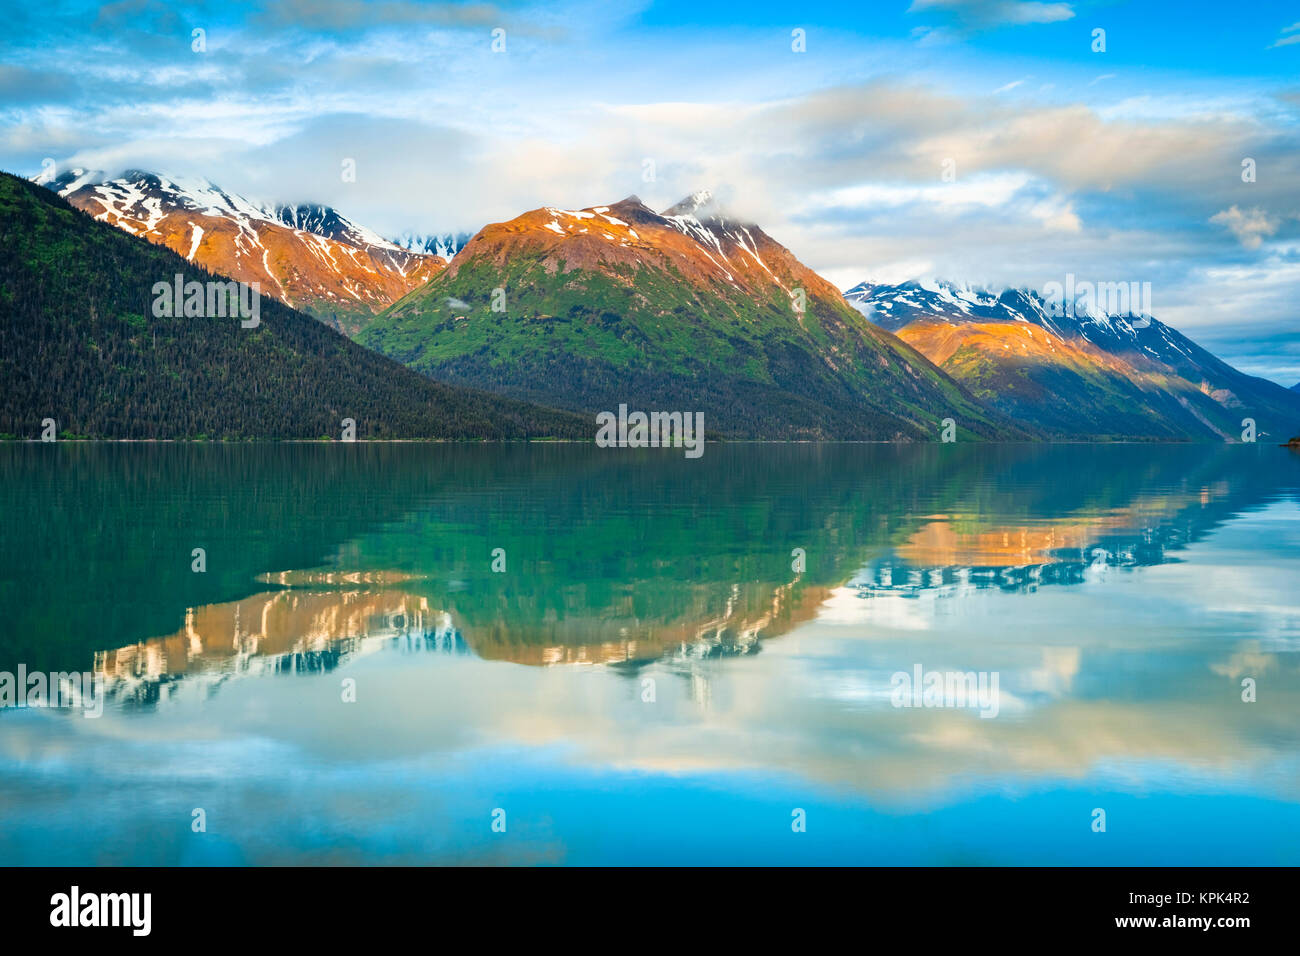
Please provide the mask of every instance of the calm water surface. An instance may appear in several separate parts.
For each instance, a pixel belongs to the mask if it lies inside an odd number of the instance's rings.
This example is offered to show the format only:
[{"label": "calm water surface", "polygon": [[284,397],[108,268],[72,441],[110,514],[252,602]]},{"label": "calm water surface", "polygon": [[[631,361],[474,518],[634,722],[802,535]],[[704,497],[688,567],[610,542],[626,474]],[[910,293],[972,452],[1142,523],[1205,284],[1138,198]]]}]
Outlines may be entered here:
[{"label": "calm water surface", "polygon": [[[104,675],[109,701],[98,720],[68,710],[0,708],[0,864],[474,863],[1300,864],[1300,456],[1266,446],[709,445],[704,457],[569,445],[60,445],[0,445],[0,670],[93,670]],[[892,676],[916,670],[997,675],[998,707],[894,707]],[[195,547],[206,550],[206,572],[191,570]],[[1094,810],[1106,811],[1106,832],[1093,832]],[[1258,699],[1241,700],[1249,677]]]}]

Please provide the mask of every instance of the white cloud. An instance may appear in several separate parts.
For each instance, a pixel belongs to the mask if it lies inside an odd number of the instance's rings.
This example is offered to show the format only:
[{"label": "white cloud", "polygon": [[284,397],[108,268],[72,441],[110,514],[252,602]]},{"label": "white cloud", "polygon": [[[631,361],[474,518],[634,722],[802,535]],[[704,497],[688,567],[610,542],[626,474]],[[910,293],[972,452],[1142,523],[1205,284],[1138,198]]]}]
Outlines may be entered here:
[{"label": "white cloud", "polygon": [[1059,232],[1078,233],[1082,231],[1082,223],[1074,208],[1074,203],[1059,196],[1054,196],[1035,204],[1030,211],[1033,217],[1040,220],[1046,229]]},{"label": "white cloud", "polygon": [[1284,28],[1279,32],[1283,35],[1270,46],[1269,49],[1300,43],[1300,21]]},{"label": "white cloud", "polygon": [[1032,0],[913,0],[909,12],[920,12],[934,10],[950,13],[962,23],[981,27],[1054,23],[1074,18],[1074,12],[1070,4],[1061,2],[1036,2]]},{"label": "white cloud", "polygon": [[1279,222],[1276,218],[1270,217],[1261,209],[1256,207],[1243,211],[1236,204],[1212,216],[1209,221],[1226,227],[1236,236],[1243,246],[1249,249],[1258,249],[1264,237],[1273,235],[1278,231]]},{"label": "white cloud", "polygon": [[922,205],[932,207],[937,211],[946,210],[955,211],[973,207],[997,208],[1007,205],[1015,195],[1029,183],[1029,177],[1022,173],[1006,173],[994,175],[982,175],[950,183],[937,182],[931,185],[884,183],[863,183],[834,189],[811,196],[806,207],[811,210],[832,208],[865,210]]}]

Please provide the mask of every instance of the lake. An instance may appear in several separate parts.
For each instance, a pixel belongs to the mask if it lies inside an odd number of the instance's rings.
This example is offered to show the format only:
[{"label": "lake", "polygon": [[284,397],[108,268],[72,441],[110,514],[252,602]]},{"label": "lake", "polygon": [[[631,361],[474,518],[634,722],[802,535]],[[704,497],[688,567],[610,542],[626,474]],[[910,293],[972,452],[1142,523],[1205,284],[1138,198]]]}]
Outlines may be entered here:
[{"label": "lake", "polygon": [[90,672],[102,676],[102,708],[0,708],[0,864],[1300,864],[1300,454],[1262,445],[708,444],[703,455],[565,444],[81,444],[0,444],[0,672]]}]

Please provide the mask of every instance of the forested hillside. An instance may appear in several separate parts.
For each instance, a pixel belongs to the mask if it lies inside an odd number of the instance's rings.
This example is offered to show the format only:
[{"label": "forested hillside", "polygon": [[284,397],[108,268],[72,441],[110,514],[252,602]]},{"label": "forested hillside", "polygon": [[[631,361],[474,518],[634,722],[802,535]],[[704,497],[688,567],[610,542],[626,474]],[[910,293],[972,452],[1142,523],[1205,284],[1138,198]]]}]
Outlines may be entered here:
[{"label": "forested hillside", "polygon": [[618,408],[703,411],[708,427],[726,436],[746,439],[937,440],[943,419],[951,418],[963,438],[1027,438],[1028,431],[986,407],[917,351],[871,323],[845,303],[839,292],[756,225],[733,220],[713,208],[702,192],[658,215],[634,197],[609,205],[574,211],[546,207],[482,229],[438,275],[379,315],[357,340],[439,380],[590,413]]},{"label": "forested hillside", "polygon": [[0,172],[0,436],[38,438],[44,418],[54,419],[61,436],[144,439],[206,438],[221,439],[340,437],[343,419],[355,419],[356,438],[504,439],[551,436],[591,439],[593,425],[574,415],[469,389],[438,384],[356,344],[314,320],[263,295],[257,328],[243,328],[238,318],[154,317],[152,287],[179,274],[202,283],[217,278],[172,252],[94,220],[48,190]]}]

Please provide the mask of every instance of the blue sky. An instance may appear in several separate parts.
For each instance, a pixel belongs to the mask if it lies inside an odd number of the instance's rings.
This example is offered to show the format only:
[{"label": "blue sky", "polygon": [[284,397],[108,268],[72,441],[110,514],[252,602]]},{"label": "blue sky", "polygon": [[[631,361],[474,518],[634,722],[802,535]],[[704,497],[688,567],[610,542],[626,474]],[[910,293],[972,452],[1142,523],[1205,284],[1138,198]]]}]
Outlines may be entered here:
[{"label": "blue sky", "polygon": [[[1152,282],[1154,313],[1246,370],[1292,385],[1300,373],[1300,3],[1023,2],[1019,0],[908,0],[845,4],[752,2],[426,4],[402,0],[292,0],[280,3],[121,2],[9,5],[0,46],[0,168],[34,176],[45,161],[117,172],[133,166],[199,176],[260,199],[327,202],[379,232],[470,230],[542,205],[591,206],[636,193],[657,209],[708,186],[841,288],[865,279],[945,278],[981,284],[1041,287],[1072,272],[1082,280]],[[356,182],[341,179],[344,159],[356,161]],[[1241,181],[1245,159],[1255,160],[1255,181]],[[495,29],[504,30],[505,52],[492,52]],[[205,50],[192,50],[194,29],[204,29]]]}]

